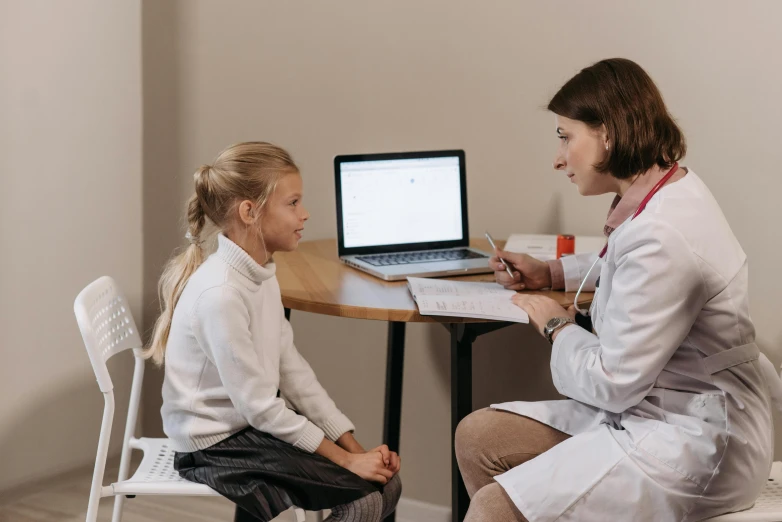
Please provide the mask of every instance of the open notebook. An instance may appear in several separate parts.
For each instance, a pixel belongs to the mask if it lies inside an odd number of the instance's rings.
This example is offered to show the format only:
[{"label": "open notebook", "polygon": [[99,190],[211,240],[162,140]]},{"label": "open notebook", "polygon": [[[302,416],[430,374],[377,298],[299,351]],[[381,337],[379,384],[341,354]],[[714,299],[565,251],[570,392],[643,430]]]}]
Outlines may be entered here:
[{"label": "open notebook", "polygon": [[421,315],[429,315],[465,317],[524,323],[529,323],[528,315],[510,301],[515,291],[505,289],[496,283],[464,282],[436,279],[408,277],[408,286],[413,298],[416,302]]}]

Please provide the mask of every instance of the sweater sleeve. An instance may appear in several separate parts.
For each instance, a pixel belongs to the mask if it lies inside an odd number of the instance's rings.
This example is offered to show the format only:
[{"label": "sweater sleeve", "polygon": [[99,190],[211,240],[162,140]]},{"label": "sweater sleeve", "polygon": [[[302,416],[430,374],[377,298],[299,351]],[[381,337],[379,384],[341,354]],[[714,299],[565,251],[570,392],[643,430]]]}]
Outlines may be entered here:
[{"label": "sweater sleeve", "polygon": [[323,431],[307,419],[288,408],[283,400],[277,397],[277,376],[269,374],[269,365],[263,365],[264,348],[273,348],[255,345],[251,336],[249,311],[239,292],[231,287],[223,285],[204,291],[199,298],[191,316],[193,332],[209,359],[215,366],[222,383],[234,406],[250,425],[298,448],[311,453],[317,449],[324,437]]},{"label": "sweater sleeve", "polygon": [[326,436],[332,441],[336,441],[340,436],[349,431],[355,431],[354,425],[337,407],[326,391],[318,381],[314,372],[309,364],[298,351],[294,345],[292,327],[281,313],[282,327],[282,335],[280,365],[280,389],[282,394],[295,408],[323,430]]}]

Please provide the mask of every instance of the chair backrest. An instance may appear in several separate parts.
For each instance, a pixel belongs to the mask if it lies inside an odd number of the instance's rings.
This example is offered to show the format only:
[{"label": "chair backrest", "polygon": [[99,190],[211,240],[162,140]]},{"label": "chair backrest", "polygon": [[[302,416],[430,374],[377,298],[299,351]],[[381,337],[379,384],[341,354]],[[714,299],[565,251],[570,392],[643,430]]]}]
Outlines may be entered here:
[{"label": "chair backrest", "polygon": [[102,392],[109,392],[114,388],[105,362],[114,355],[128,349],[142,350],[142,342],[126,298],[115,281],[110,276],[103,276],[90,284],[79,293],[74,302],[74,313],[98,383]]}]

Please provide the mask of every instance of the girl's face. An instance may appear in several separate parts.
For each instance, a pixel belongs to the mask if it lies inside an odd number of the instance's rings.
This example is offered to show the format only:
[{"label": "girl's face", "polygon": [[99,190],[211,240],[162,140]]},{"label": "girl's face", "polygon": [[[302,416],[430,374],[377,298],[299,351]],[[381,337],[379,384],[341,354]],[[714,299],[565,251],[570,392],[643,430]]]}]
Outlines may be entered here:
[{"label": "girl's face", "polygon": [[309,214],[302,203],[303,195],[303,185],[302,176],[297,172],[284,175],[279,181],[276,188],[265,205],[260,218],[260,225],[263,242],[269,255],[281,251],[292,251],[296,249],[303,233],[305,221],[309,219]]},{"label": "girl's face", "polygon": [[616,191],[616,179],[608,173],[599,173],[593,167],[602,161],[608,153],[606,146],[610,147],[604,129],[592,129],[583,122],[555,115],[556,131],[560,142],[554,161],[554,168],[565,172],[572,183],[576,184],[581,195],[597,195]]}]

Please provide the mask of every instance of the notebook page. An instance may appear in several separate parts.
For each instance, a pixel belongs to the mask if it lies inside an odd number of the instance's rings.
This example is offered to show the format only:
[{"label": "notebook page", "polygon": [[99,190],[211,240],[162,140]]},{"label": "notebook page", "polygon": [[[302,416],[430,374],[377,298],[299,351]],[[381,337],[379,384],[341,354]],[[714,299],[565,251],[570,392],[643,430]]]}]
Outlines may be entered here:
[{"label": "notebook page", "polygon": [[436,279],[408,277],[408,283],[411,292],[415,298],[422,296],[441,296],[445,295],[452,296],[497,296],[511,298],[516,292],[512,290],[508,290],[496,283],[466,282]]},{"label": "notebook page", "polygon": [[441,315],[487,319],[525,323],[529,322],[528,315],[520,308],[513,304],[511,300],[507,298],[494,296],[477,296],[463,297],[450,295],[438,296],[425,295],[417,298],[418,310],[423,315]]}]

